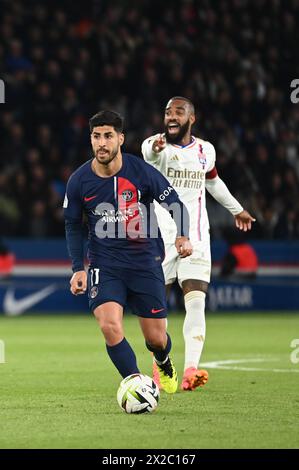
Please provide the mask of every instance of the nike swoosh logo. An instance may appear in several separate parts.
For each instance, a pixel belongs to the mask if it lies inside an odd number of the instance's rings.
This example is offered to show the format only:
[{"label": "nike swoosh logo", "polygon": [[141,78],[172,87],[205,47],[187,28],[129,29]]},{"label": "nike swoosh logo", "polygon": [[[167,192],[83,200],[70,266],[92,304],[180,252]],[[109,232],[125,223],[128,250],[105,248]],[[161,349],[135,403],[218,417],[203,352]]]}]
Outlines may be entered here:
[{"label": "nike swoosh logo", "polygon": [[88,202],[89,201],[97,197],[95,196],[97,195],[89,197],[84,197],[84,201]]},{"label": "nike swoosh logo", "polygon": [[164,310],[164,308],[160,309],[153,309],[152,308],[151,313],[155,314],[160,312]]},{"label": "nike swoosh logo", "polygon": [[51,294],[56,290],[55,284],[46,287],[32,294],[26,296],[21,299],[15,299],[15,289],[11,288],[7,290],[3,302],[3,310],[6,315],[11,316],[16,316],[21,314],[47,297]]}]

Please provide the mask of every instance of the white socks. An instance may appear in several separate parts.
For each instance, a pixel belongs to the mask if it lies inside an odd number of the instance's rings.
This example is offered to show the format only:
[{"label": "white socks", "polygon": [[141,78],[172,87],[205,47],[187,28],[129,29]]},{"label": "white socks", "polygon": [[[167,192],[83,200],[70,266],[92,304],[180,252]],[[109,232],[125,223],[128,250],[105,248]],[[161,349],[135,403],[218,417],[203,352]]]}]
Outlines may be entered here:
[{"label": "white socks", "polygon": [[206,294],[201,291],[191,291],[184,296],[186,314],[183,328],[183,332],[185,343],[185,359],[184,370],[190,367],[198,368],[198,366],[203,348],[206,333],[205,314],[205,300]]}]

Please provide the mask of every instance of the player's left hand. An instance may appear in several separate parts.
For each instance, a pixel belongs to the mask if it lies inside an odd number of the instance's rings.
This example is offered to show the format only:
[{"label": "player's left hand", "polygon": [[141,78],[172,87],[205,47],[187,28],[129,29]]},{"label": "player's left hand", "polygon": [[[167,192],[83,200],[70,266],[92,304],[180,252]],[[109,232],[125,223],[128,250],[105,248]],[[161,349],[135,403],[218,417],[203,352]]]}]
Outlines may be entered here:
[{"label": "player's left hand", "polygon": [[176,248],[181,258],[184,258],[191,255],[193,251],[193,249],[192,245],[190,241],[187,237],[183,236],[181,237],[177,237],[175,243]]},{"label": "player's left hand", "polygon": [[234,215],[235,220],[235,224],[237,228],[238,228],[242,231],[246,232],[247,230],[251,230],[252,226],[252,222],[254,222],[257,220],[251,216],[246,210],[243,210],[243,211],[235,216]]}]

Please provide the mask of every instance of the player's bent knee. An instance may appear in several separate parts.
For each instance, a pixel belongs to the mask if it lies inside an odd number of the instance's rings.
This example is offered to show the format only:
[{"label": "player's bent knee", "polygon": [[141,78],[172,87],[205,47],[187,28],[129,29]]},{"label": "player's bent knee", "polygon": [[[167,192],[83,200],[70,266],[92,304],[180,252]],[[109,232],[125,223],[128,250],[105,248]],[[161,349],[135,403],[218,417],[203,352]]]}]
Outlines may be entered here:
[{"label": "player's bent knee", "polygon": [[100,325],[101,329],[106,341],[109,345],[112,345],[117,343],[121,341],[124,335],[123,332],[122,325],[112,322],[106,322]]},{"label": "player's bent knee", "polygon": [[120,323],[111,321],[103,321],[100,323],[100,327],[103,333],[105,334],[111,332],[117,334],[120,332],[122,332],[122,326]]},{"label": "player's bent knee", "polygon": [[117,319],[110,318],[105,315],[102,315],[97,312],[94,312],[94,314],[102,332],[104,334],[105,338],[108,338],[119,337],[123,335],[123,329],[122,322]]}]

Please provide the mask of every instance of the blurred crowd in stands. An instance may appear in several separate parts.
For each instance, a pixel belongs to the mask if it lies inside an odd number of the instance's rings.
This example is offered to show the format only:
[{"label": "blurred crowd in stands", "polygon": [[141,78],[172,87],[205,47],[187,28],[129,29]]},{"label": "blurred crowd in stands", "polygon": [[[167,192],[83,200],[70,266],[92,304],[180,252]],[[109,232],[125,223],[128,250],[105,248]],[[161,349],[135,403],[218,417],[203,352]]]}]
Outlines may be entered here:
[{"label": "blurred crowd in stands", "polygon": [[[184,95],[194,102],[197,112],[197,123],[194,127],[194,134],[210,140],[216,147],[218,172],[231,191],[258,220],[252,235],[254,238],[273,239],[278,238],[293,239],[299,236],[299,106],[290,102],[290,81],[299,77],[297,54],[299,34],[295,19],[299,16],[299,1],[269,0],[172,0],[114,1],[88,0],[69,1],[0,0],[0,78],[5,81],[6,103],[0,105],[0,212],[1,234],[11,236],[63,236],[64,228],[61,207],[67,179],[74,169],[91,157],[89,142],[88,118],[100,109],[111,108],[118,111],[125,117],[126,151],[140,155],[140,147],[144,138],[163,129],[163,113],[166,102],[173,95]],[[224,227],[232,223],[231,215],[210,199],[208,204],[212,236],[219,238]]]}]

